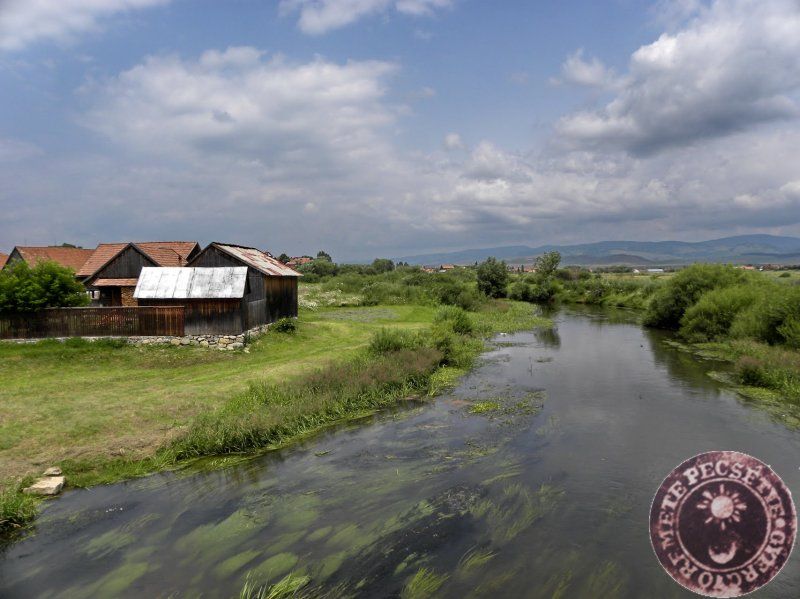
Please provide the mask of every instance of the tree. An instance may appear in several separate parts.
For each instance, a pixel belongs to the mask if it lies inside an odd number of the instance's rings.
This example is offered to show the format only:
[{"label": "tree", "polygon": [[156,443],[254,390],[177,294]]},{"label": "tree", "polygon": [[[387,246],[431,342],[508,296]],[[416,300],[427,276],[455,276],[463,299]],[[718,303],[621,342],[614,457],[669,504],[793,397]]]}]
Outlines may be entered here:
[{"label": "tree", "polygon": [[561,258],[561,254],[557,251],[549,251],[536,258],[535,264],[535,268],[538,274],[544,278],[548,278],[554,274],[560,264]]},{"label": "tree", "polygon": [[317,254],[317,259],[322,260],[326,260],[329,262],[333,262],[332,259],[331,255],[326,252],[322,250],[320,250]]},{"label": "tree", "polygon": [[277,259],[282,263],[285,264],[292,258],[285,253],[281,253]]},{"label": "tree", "polygon": [[508,278],[508,274],[507,267],[504,261],[499,261],[490,256],[487,260],[479,265],[477,271],[477,284],[480,291],[489,297],[497,298],[501,297],[505,297]]},{"label": "tree", "polygon": [[83,285],[76,280],[74,271],[51,261],[38,262],[33,268],[21,260],[6,266],[0,273],[0,312],[9,312],[13,313],[28,312],[50,307],[69,307],[86,305],[90,301]]},{"label": "tree", "polygon": [[376,258],[372,264],[372,268],[378,273],[390,272],[394,270],[395,266],[391,259],[381,258]]}]

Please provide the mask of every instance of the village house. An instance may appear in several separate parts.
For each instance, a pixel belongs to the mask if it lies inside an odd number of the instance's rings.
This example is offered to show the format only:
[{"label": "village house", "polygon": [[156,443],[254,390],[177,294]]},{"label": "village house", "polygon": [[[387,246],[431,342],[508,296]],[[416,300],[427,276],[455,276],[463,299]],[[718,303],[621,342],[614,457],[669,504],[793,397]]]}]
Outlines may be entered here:
[{"label": "village house", "polygon": [[4,267],[6,262],[8,258],[8,255],[4,253],[0,252],[0,270]]},{"label": "village house", "polygon": [[133,296],[141,270],[145,267],[181,267],[200,253],[199,243],[192,241],[174,241],[172,242],[106,243],[98,245],[78,271],[78,276],[87,288],[94,302],[102,306],[136,306],[137,303]]},{"label": "village house", "polygon": [[247,267],[248,288],[243,298],[247,308],[246,329],[273,322],[283,317],[296,317],[298,313],[298,278],[302,275],[265,252],[251,247],[212,242],[188,263],[188,267]]},{"label": "village house", "polygon": [[286,263],[287,266],[294,268],[313,262],[314,258],[310,256],[300,256],[296,257],[291,257]]},{"label": "village house", "polygon": [[94,250],[81,248],[60,246],[16,246],[2,263],[1,268],[16,261],[23,261],[34,267],[37,263],[45,261],[51,261],[65,267],[70,268],[77,273],[92,254]]},{"label": "village house", "polygon": [[240,334],[249,329],[248,304],[245,298],[250,292],[247,266],[235,267],[143,267],[133,296],[140,306],[182,306],[184,310],[185,335]]}]

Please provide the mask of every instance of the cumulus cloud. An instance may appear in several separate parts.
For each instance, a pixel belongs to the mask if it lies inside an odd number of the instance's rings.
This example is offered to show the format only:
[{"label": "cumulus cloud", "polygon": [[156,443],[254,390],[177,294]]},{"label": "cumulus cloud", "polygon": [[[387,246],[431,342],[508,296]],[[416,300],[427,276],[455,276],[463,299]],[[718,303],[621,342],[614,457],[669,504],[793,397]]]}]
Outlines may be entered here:
[{"label": "cumulus cloud", "polygon": [[221,156],[259,163],[266,171],[304,178],[304,172],[341,171],[360,161],[381,158],[387,146],[378,132],[396,119],[394,110],[383,102],[385,81],[396,68],[393,64],[380,61],[354,61],[338,64],[319,58],[308,63],[295,64],[278,57],[268,57],[253,47],[233,47],[223,51],[209,50],[196,60],[185,60],[172,56],[152,57],[95,89],[84,90],[92,97],[92,105],[83,120],[84,124],[119,144],[148,155],[165,155],[192,160],[202,160]]},{"label": "cumulus cloud", "polygon": [[611,88],[618,84],[618,79],[613,70],[605,66],[598,58],[594,57],[589,60],[583,59],[583,49],[579,49],[569,56],[563,64],[560,77],[553,80],[555,84],[567,83],[589,87]]},{"label": "cumulus cloud", "polygon": [[392,10],[402,14],[414,16],[431,16],[436,10],[452,6],[453,0],[281,0],[280,9],[281,14],[290,14],[299,12],[298,27],[306,34],[318,35],[349,25],[363,18],[388,12]]},{"label": "cumulus cloud", "polygon": [[171,0],[4,0],[0,5],[0,50],[18,51],[38,41],[71,41],[80,34],[98,29],[104,21],[117,14],[168,3]]},{"label": "cumulus cloud", "polygon": [[[689,145],[700,140],[717,138],[770,122],[794,119],[800,114],[797,101],[800,78],[800,5],[794,0],[718,0],[692,17],[679,31],[662,34],[654,43],[641,47],[632,54],[628,72],[615,97],[600,109],[583,111],[563,117],[557,124],[557,133],[571,146],[622,150],[639,155],[651,154],[669,147]],[[586,64],[573,55],[573,64],[587,81],[602,76],[601,65]]]}]

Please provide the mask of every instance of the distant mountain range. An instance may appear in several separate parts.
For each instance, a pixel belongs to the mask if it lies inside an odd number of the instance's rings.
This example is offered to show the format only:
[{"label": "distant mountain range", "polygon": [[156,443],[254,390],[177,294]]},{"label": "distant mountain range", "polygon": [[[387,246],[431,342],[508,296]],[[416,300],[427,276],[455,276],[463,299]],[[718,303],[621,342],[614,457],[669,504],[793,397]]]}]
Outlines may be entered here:
[{"label": "distant mountain range", "polygon": [[662,241],[654,242],[624,241],[604,241],[584,244],[566,245],[545,245],[534,247],[519,245],[404,256],[396,260],[412,264],[435,265],[451,263],[456,264],[470,264],[482,261],[491,256],[516,264],[532,263],[536,257],[545,252],[555,250],[561,252],[563,265],[663,265],[677,265],[698,262],[708,262],[800,264],[800,238],[759,234],[728,237],[699,242]]}]

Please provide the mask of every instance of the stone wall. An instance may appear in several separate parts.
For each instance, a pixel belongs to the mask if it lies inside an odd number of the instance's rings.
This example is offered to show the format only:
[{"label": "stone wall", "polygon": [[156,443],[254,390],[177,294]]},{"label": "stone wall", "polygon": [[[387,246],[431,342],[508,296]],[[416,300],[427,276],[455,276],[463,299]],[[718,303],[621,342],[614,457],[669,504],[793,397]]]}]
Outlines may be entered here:
[{"label": "stone wall", "polygon": [[266,324],[249,330],[239,335],[194,335],[179,337],[160,336],[156,337],[127,337],[128,342],[136,346],[159,345],[188,346],[195,346],[223,350],[233,350],[242,349],[252,340],[258,337],[267,331],[270,325]]}]

